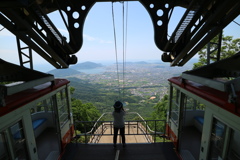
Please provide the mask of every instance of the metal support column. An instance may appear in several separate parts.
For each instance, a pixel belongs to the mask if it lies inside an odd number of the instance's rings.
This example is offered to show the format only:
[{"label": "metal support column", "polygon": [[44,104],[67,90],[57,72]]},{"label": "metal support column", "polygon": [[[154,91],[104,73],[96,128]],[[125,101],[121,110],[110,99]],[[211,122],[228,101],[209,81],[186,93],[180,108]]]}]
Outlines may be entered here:
[{"label": "metal support column", "polygon": [[[220,60],[221,49],[222,39],[222,31],[221,31],[218,36],[218,41],[216,42],[212,42],[210,41],[207,46],[207,65],[211,63],[211,60],[218,61]],[[215,53],[217,54],[214,54]]]},{"label": "metal support column", "polygon": [[25,67],[24,64],[25,64],[29,63],[29,67],[26,68],[29,68],[33,70],[33,64],[32,53],[32,49],[28,46],[27,45],[24,47],[22,47],[23,43],[20,39],[16,37],[17,44],[19,57],[20,66]]}]

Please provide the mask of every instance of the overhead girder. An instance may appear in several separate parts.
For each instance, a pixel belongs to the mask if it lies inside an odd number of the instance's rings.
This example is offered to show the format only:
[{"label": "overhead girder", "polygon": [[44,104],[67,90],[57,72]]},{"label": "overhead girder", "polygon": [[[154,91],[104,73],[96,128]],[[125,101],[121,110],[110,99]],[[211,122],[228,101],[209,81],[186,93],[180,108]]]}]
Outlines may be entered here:
[{"label": "overhead girder", "polygon": [[[93,5],[97,2],[108,2],[106,1],[102,1],[94,0],[84,1],[78,0],[80,1],[72,0],[68,1],[62,0],[64,1],[58,1],[58,5],[59,5],[61,10],[62,10],[66,13],[68,21],[68,27],[70,40],[69,44],[74,50],[76,53],[81,48],[83,41],[83,28],[85,19],[89,11]],[[163,50],[165,45],[167,42],[167,32],[169,17],[169,13],[173,7],[173,1],[165,0],[160,1],[156,2],[155,0],[140,0],[140,1],[149,13],[152,19],[155,32],[155,42],[158,48],[162,50]],[[72,15],[76,13],[80,16],[76,18]],[[52,6],[51,11],[53,11],[54,10]],[[186,5],[186,2],[184,2],[184,5]],[[158,14],[162,13],[162,15]]]},{"label": "overhead girder", "polygon": [[70,64],[74,64],[78,61],[75,55],[71,55],[75,52],[71,46],[67,43],[65,38],[61,34],[46,14],[42,9],[37,2],[29,3],[28,4],[24,3],[22,7],[18,8],[14,7],[10,8],[6,7],[0,7],[0,21],[2,25],[14,34],[21,40],[45,59],[56,68],[67,68]]},{"label": "overhead girder", "polygon": [[[92,6],[97,2],[112,2],[105,0],[21,0],[4,0],[0,2],[0,23],[14,34],[31,48],[44,58],[50,63],[57,68],[66,68],[69,64],[73,64],[77,62],[76,56],[73,55],[81,49],[83,42],[83,28],[85,19]],[[154,29],[154,39],[157,47],[165,53],[162,56],[162,60],[166,62],[171,62],[171,66],[182,66],[190,59],[206,44],[237,16],[240,14],[240,0],[234,0],[163,0],[159,1],[153,0],[138,0],[147,10],[152,20]],[[69,41],[67,42],[54,25],[47,15],[47,14],[57,10],[61,13],[64,12],[67,17],[66,27],[69,33]],[[180,6],[186,8],[186,11],[173,33],[168,38],[168,34],[169,23],[173,10],[176,6]],[[74,16],[75,13],[79,16]]]},{"label": "overhead girder", "polygon": [[[55,67],[58,68],[64,68],[68,67],[68,66],[60,56],[55,52],[53,48],[46,43],[47,42],[43,40],[35,31],[31,25],[29,25],[29,23],[22,21],[22,19],[19,15],[14,13],[9,10],[8,13],[8,18],[7,18],[2,14],[0,14],[0,20],[4,27],[6,28],[14,34],[21,40],[25,43],[29,45],[30,49],[31,48],[44,58]],[[12,19],[8,19],[14,17],[13,19],[16,20],[13,22],[11,22]]]},{"label": "overhead girder", "polygon": [[190,35],[190,39],[186,44],[185,46],[182,46],[182,50],[178,51],[180,52],[173,56],[175,56],[172,62],[173,67],[174,66],[176,65],[181,66],[183,65],[189,60],[202,48],[212,39],[218,34],[231,22],[238,16],[240,12],[239,7],[240,9],[240,1],[236,0],[230,1],[221,0],[217,1],[211,1],[214,2],[208,9],[202,16],[202,19],[196,27],[197,27],[197,31],[195,32],[191,32]]}]

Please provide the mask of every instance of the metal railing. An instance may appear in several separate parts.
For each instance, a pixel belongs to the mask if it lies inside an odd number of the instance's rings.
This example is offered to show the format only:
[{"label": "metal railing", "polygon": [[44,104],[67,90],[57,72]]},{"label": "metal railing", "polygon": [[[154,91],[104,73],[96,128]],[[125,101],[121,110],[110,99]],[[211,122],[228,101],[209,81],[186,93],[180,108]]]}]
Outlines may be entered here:
[{"label": "metal railing", "polygon": [[[101,120],[105,117],[111,115],[111,113],[104,113],[99,117],[97,121],[76,121],[74,122],[75,130],[75,140],[81,143],[98,143],[102,136],[110,136],[114,134],[113,129],[113,120],[106,120],[108,121]],[[162,141],[165,141],[166,125],[166,120],[145,120],[145,119],[141,117],[141,115],[136,112],[128,112],[127,115],[137,115],[139,119],[140,120],[126,120],[125,123],[125,135],[141,135],[145,136],[147,143],[156,143],[157,141],[157,137],[163,138],[162,139]],[[78,130],[80,130],[84,133],[77,133]]]}]

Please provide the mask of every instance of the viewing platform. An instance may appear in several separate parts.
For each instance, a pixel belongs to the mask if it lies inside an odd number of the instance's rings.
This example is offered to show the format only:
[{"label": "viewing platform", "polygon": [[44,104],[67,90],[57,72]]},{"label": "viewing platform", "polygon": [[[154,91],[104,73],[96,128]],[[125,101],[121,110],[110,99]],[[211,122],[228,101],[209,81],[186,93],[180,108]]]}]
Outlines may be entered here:
[{"label": "viewing platform", "polygon": [[[166,124],[166,120],[145,120],[137,113],[130,113],[127,115],[136,114],[140,117],[140,120],[130,121],[125,121],[125,127],[126,147],[123,147],[121,143],[121,137],[122,136],[118,135],[117,144],[116,148],[113,147],[113,121],[99,121],[103,116],[110,115],[107,113],[101,116],[96,122],[86,122],[88,121],[74,122],[78,124],[82,124],[86,129],[91,123],[93,127],[87,132],[79,134],[76,134],[75,140],[72,141],[72,143],[68,144],[64,153],[61,158],[61,160],[69,160],[67,159],[75,160],[79,159],[84,160],[180,160],[175,150],[174,146],[172,142],[167,142],[165,135]],[[84,143],[79,143],[79,139]]]},{"label": "viewing platform", "polygon": [[[152,137],[152,136],[145,134],[145,130],[143,126],[142,127],[138,127],[139,124],[135,123],[129,123],[129,125],[126,125],[125,130],[125,134],[126,142],[129,143],[149,143],[153,142]],[[97,143],[101,143],[99,144],[106,143],[113,143],[113,137],[112,125],[108,123],[109,124],[104,124],[105,128],[105,130],[104,134],[107,134],[105,135],[100,137]],[[117,143],[120,143],[121,141],[121,137],[119,134],[117,141]]]}]

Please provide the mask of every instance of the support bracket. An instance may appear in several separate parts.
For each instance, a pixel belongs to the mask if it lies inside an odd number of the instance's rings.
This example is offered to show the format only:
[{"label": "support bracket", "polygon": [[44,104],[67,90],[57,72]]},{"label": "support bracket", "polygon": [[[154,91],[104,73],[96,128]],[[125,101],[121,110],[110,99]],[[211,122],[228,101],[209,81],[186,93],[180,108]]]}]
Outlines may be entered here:
[{"label": "support bracket", "polygon": [[148,12],[152,20],[154,29],[154,38],[156,46],[161,50],[164,50],[165,47],[168,42],[168,28],[169,20],[170,20],[169,16],[172,11],[174,7],[172,1],[164,0],[159,1],[151,0],[142,0],[140,1],[145,8]]},{"label": "support bracket", "polygon": [[70,39],[69,44],[73,50],[74,54],[75,53],[81,49],[83,41],[83,32],[84,22],[86,18],[88,13],[93,5],[94,5],[96,1],[92,0],[82,1],[71,0],[67,1],[63,0],[65,1],[58,2],[61,10],[62,10],[67,14],[68,20],[68,27],[69,35]]}]

